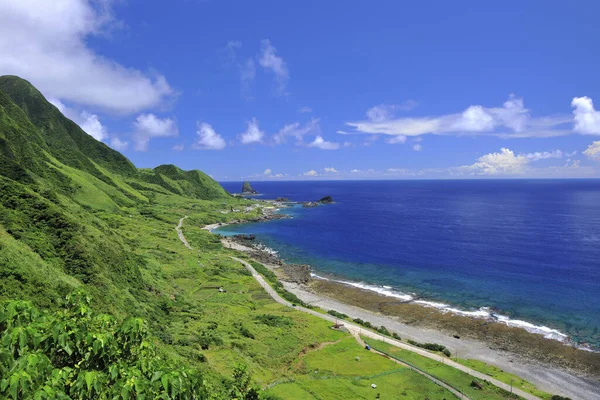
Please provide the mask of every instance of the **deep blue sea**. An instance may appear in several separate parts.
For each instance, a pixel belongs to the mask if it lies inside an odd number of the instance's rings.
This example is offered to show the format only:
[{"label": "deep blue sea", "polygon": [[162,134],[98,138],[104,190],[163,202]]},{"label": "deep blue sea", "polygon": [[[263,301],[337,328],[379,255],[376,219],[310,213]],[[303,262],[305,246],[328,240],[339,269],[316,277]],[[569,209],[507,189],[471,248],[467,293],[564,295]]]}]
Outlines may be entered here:
[{"label": "deep blue sea", "polygon": [[[313,208],[295,207],[284,211],[294,218],[225,227],[216,231],[222,234],[251,233],[287,261],[310,264],[317,275],[345,281],[402,298],[419,301],[442,308],[479,315],[486,315],[561,339],[561,332],[577,342],[600,348],[600,180],[445,180],[441,181],[351,181],[257,182],[252,185],[263,195],[257,198],[272,199],[280,196],[299,201],[316,200],[330,194],[337,203]],[[241,191],[241,182],[223,182],[223,186],[232,193]]]}]

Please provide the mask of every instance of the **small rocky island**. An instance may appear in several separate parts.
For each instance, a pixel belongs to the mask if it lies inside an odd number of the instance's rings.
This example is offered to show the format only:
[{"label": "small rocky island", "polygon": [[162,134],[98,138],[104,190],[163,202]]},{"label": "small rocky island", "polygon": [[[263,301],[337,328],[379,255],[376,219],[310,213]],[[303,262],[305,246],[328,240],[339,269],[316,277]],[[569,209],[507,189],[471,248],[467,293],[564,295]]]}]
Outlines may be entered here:
[{"label": "small rocky island", "polygon": [[317,201],[304,202],[303,205],[304,208],[309,208],[318,207],[319,205],[326,204],[334,204],[333,198],[330,196],[326,196]]},{"label": "small rocky island", "polygon": [[248,181],[244,181],[243,183],[242,190],[242,195],[254,195],[259,194],[251,185]]},{"label": "small rocky island", "polygon": [[330,196],[326,196],[317,201],[319,202],[317,203],[324,204],[334,204],[333,198]]}]

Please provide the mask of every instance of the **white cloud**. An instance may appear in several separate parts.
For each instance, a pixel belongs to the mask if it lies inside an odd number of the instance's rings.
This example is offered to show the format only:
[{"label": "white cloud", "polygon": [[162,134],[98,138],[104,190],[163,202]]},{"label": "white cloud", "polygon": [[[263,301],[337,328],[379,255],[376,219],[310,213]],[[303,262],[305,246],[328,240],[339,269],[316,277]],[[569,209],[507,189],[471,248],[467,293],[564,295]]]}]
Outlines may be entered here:
[{"label": "white cloud", "polygon": [[317,136],[314,140],[314,141],[308,144],[308,147],[312,147],[317,148],[324,150],[335,150],[340,148],[340,143],[325,141],[321,136]]},{"label": "white cloud", "polygon": [[311,107],[306,107],[307,106],[303,107],[300,107],[298,111],[300,113],[311,113],[313,111]]},{"label": "white cloud", "polygon": [[318,176],[318,173],[314,170],[310,170],[304,173],[302,174],[305,176]]},{"label": "white cloud", "polygon": [[490,131],[494,129],[497,123],[492,115],[481,106],[477,105],[475,106],[471,106],[464,111],[449,128],[454,131],[479,132],[486,131]]},{"label": "white cloud", "polygon": [[583,154],[592,159],[594,159],[600,161],[600,141],[595,141],[590,145],[589,145],[585,151],[584,150]]},{"label": "white cloud", "polygon": [[262,173],[265,175],[272,175],[272,170],[268,168]]},{"label": "white cloud", "polygon": [[476,163],[468,167],[468,168],[473,170],[476,174],[494,175],[501,174],[518,174],[524,172],[524,167],[529,163],[529,159],[523,155],[516,156],[512,150],[506,148],[502,148],[499,153],[491,153],[480,157]]},{"label": "white cloud", "polygon": [[58,99],[52,98],[48,98],[49,102],[58,108],[61,113],[66,117],[70,119],[82,128],[87,133],[98,141],[102,141],[108,138],[108,133],[106,127],[102,125],[97,115],[88,112],[84,110],[82,111],[78,111],[73,108],[67,106]]},{"label": "white cloud", "polygon": [[247,130],[239,135],[239,138],[242,144],[247,144],[258,143],[262,142],[263,136],[264,136],[264,132],[260,130],[258,121],[254,117],[252,120],[247,122]]},{"label": "white cloud", "polygon": [[176,121],[170,118],[166,118],[162,119],[153,114],[140,114],[134,123],[134,132],[132,136],[134,143],[134,149],[137,151],[147,151],[149,143],[152,138],[163,137],[176,137],[179,133]]},{"label": "white cloud", "polygon": [[501,148],[500,152],[487,154],[481,157],[472,165],[460,167],[454,170],[461,172],[468,172],[475,175],[517,175],[527,173],[532,173],[533,169],[528,167],[528,163],[553,158],[563,158],[565,153],[560,150],[556,150],[549,152],[536,152],[516,155],[513,151],[507,148]]},{"label": "white cloud", "polygon": [[317,135],[321,132],[320,123],[319,119],[314,118],[302,126],[298,121],[294,123],[285,125],[277,134],[272,137],[276,145],[277,144],[285,143],[287,137],[294,137],[299,144],[303,142],[303,137],[308,134]]},{"label": "white cloud", "polygon": [[106,128],[101,124],[97,115],[84,111],[82,111],[80,115],[81,117],[80,127],[87,133],[99,141],[105,140],[108,136]]},{"label": "white cloud", "polygon": [[374,122],[378,122],[385,121],[393,119],[397,110],[408,111],[416,107],[417,106],[417,102],[413,100],[408,100],[400,104],[380,104],[373,107],[368,110],[366,114],[368,119]]},{"label": "white cloud", "polygon": [[[570,133],[568,129],[559,129],[559,126],[572,121],[571,116],[550,116],[538,118],[532,118],[528,110],[524,108],[523,100],[512,95],[501,107],[484,107],[480,105],[472,105],[460,113],[428,117],[417,117],[393,118],[393,109],[388,105],[382,105],[374,107],[367,112],[368,120],[345,123],[356,130],[351,133],[382,134],[394,136],[409,136],[414,137],[426,134],[447,135],[476,134],[484,134],[502,137],[543,137],[563,135]],[[337,131],[341,134],[350,134],[344,131]]]},{"label": "white cloud", "polygon": [[396,135],[386,140],[387,143],[392,144],[403,144],[406,142],[407,138],[406,136],[402,135]]},{"label": "white cloud", "polygon": [[356,173],[360,173],[362,171],[358,169],[352,169],[350,172],[354,174]]},{"label": "white cloud", "polygon": [[212,150],[221,150],[226,147],[226,143],[222,136],[217,133],[210,124],[202,122],[198,122],[197,127],[197,132],[198,137],[196,141],[193,146],[195,149]]},{"label": "white cloud", "polygon": [[124,66],[95,52],[86,44],[91,37],[101,35],[116,24],[107,1],[73,0],[49,1],[45,0],[2,0],[0,7],[0,74],[15,74],[27,79],[46,95],[78,104],[121,113],[131,113],[158,106],[173,96],[174,92],[163,76],[156,74],[146,74],[136,69]]},{"label": "white cloud", "polygon": [[371,121],[376,122],[386,121],[392,119],[394,116],[394,111],[395,109],[393,105],[380,104],[369,109],[366,114],[368,119]]},{"label": "white cloud", "polygon": [[129,142],[120,140],[118,137],[113,137],[110,142],[110,146],[114,149],[118,151],[122,151],[127,149],[129,145]]},{"label": "white cloud", "polygon": [[277,92],[282,95],[286,94],[286,86],[289,79],[289,72],[286,64],[282,57],[276,55],[277,50],[268,39],[266,39],[261,41],[261,51],[259,57],[259,64],[264,68],[273,72],[277,83]]},{"label": "white cloud", "polygon": [[553,158],[562,158],[565,154],[560,150],[554,150],[550,152],[537,152],[525,154],[525,157],[532,161],[536,161],[541,160]]},{"label": "white cloud", "polygon": [[242,85],[242,91],[247,91],[250,86],[250,82],[254,80],[256,73],[256,69],[255,64],[253,59],[247,59],[245,63],[239,65],[240,78]]},{"label": "white cloud", "polygon": [[413,145],[413,150],[416,151],[421,151],[422,149],[422,145],[418,143]]},{"label": "white cloud", "polygon": [[179,152],[184,150],[185,148],[186,147],[182,144],[177,144],[172,147],[173,152],[174,151],[175,151]]},{"label": "white cloud", "polygon": [[600,111],[595,110],[592,99],[588,97],[575,97],[572,101],[571,105],[574,109],[573,113],[575,122],[574,131],[584,134],[600,135]]},{"label": "white cloud", "polygon": [[338,173],[338,172],[335,168],[331,167],[326,167],[323,169],[325,173]]},{"label": "white cloud", "polygon": [[227,42],[227,48],[233,50],[238,49],[242,47],[242,42],[238,40],[231,40]]}]

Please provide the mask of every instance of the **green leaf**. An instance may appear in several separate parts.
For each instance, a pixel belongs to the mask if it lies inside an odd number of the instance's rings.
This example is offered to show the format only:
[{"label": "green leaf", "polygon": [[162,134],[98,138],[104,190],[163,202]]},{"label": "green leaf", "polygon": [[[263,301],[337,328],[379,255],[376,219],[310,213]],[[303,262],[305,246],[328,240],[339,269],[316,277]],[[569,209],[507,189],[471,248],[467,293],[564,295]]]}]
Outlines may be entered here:
[{"label": "green leaf", "polygon": [[85,375],[85,379],[87,387],[88,392],[91,390],[92,384],[94,380],[94,373],[90,372],[86,372]]},{"label": "green leaf", "polygon": [[168,375],[163,375],[161,379],[161,382],[166,393],[167,391],[168,393],[169,383],[169,379]]},{"label": "green leaf", "polygon": [[155,371],[151,379],[151,383],[152,383],[161,378],[164,374],[164,372],[162,371]]}]

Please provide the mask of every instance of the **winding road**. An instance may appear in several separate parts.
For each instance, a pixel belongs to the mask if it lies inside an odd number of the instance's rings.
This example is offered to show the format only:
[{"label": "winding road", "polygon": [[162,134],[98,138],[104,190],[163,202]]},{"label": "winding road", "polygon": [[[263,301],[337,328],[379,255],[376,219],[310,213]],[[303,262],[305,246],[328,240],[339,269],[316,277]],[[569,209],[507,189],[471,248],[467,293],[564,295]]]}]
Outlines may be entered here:
[{"label": "winding road", "polygon": [[189,250],[193,250],[192,248],[187,241],[183,233],[182,229],[183,221],[188,218],[188,216],[184,216],[184,217],[180,219],[179,223],[176,228],[175,228],[178,234],[179,238],[182,242]]},{"label": "winding road", "polygon": [[[418,347],[404,343],[372,331],[367,330],[358,325],[344,321],[344,327],[361,343],[360,335],[385,342],[399,348],[413,352],[425,357],[450,366],[481,380],[486,380],[496,386],[528,400],[542,400],[542,399],[489,376],[453,361],[450,359],[427,351]],[[331,322],[336,323],[340,320],[328,314],[323,314],[316,311],[299,306],[296,306],[282,298],[247,261],[232,256],[231,258],[245,266],[262,288],[278,303],[312,315]],[[465,399],[469,399],[448,385],[423,371],[417,370],[418,372],[444,387],[460,398]],[[192,249],[181,230],[182,225],[187,216],[180,220],[176,229],[180,239],[187,248]]]}]

